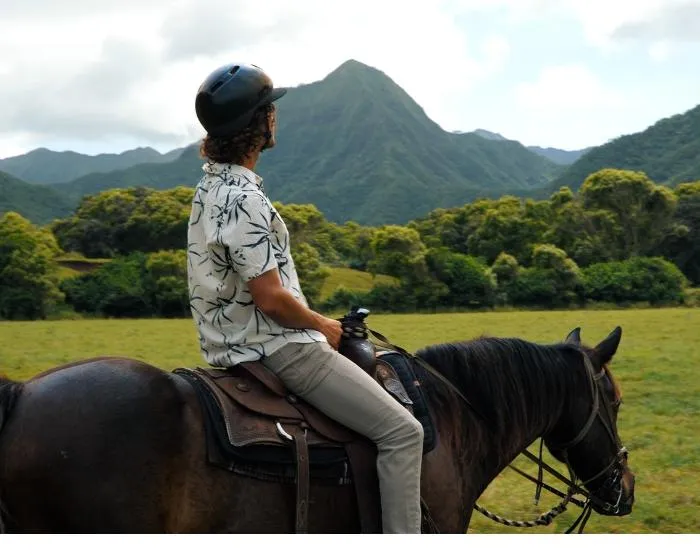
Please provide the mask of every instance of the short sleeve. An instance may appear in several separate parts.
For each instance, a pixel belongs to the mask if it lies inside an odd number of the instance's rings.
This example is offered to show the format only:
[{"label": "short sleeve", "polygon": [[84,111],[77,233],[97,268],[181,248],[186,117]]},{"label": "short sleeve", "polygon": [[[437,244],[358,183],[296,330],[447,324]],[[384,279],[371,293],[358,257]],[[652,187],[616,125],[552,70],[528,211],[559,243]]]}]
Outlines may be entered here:
[{"label": "short sleeve", "polygon": [[246,282],[278,266],[271,241],[271,230],[272,214],[269,202],[262,196],[257,193],[248,192],[238,196],[231,206],[225,221],[222,225],[217,239],[218,243],[225,248],[232,268]]}]

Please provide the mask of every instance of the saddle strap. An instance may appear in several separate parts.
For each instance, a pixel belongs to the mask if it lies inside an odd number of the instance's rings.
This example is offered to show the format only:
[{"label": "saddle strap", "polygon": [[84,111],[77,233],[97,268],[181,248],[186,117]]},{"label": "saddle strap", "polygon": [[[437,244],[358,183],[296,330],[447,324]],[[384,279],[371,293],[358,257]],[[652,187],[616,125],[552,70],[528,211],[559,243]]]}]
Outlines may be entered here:
[{"label": "saddle strap", "polygon": [[358,507],[359,519],[362,533],[382,534],[381,509],[379,487],[376,465],[376,448],[365,440],[360,439],[344,444],[352,472]]},{"label": "saddle strap", "polygon": [[282,397],[287,397],[290,393],[277,377],[270,372],[262,363],[244,362],[238,365],[260,381],[269,389],[276,394]]},{"label": "saddle strap", "polygon": [[305,429],[296,429],[292,435],[294,442],[297,473],[296,486],[296,524],[295,529],[296,533],[308,533],[308,529],[310,478],[309,452]]}]

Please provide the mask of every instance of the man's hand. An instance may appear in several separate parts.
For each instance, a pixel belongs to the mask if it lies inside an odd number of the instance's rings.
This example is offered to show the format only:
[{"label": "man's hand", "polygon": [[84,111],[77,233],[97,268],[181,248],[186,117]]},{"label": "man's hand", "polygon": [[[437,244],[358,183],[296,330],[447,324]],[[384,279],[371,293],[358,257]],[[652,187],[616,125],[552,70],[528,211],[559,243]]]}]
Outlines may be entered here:
[{"label": "man's hand", "polygon": [[325,336],[329,344],[333,349],[338,350],[342,333],[342,326],[340,321],[324,317],[319,320],[318,330]]}]

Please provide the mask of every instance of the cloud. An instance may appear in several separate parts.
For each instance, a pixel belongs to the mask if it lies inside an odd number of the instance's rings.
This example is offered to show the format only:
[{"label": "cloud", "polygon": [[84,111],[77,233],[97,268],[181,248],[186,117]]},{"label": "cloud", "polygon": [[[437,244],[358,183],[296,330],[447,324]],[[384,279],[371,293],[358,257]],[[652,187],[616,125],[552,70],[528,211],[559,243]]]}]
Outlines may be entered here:
[{"label": "cloud", "polygon": [[694,34],[695,40],[699,40],[700,0],[637,0],[633,2],[604,0],[564,0],[563,2],[580,21],[587,38],[592,44],[605,48],[614,48],[632,40],[641,41],[647,43],[661,39],[677,40]]},{"label": "cloud", "polygon": [[497,72],[503,68],[509,58],[511,50],[510,44],[507,38],[501,35],[492,35],[482,43],[481,48],[483,55],[483,66],[488,71]]},{"label": "cloud", "polygon": [[436,119],[447,119],[451,116],[449,102],[466,95],[477,82],[501,71],[510,51],[507,39],[497,34],[478,41],[458,26],[445,1],[420,6],[396,0],[345,0],[331,3],[324,0],[266,0],[264,10],[247,0],[104,0],[97,2],[90,0],[25,0],[0,4],[0,72],[11,85],[0,87],[0,104],[12,106],[0,112],[0,139],[5,140],[21,128],[38,142],[119,139],[129,136],[139,143],[145,140],[179,146],[201,134],[193,106],[197,86],[212,69],[231,60],[250,61],[264,68],[278,85],[293,86],[321,79],[346,60],[352,58],[385,71]]},{"label": "cloud", "polygon": [[157,54],[141,44],[118,38],[107,38],[93,60],[84,60],[77,66],[63,62],[31,63],[14,68],[10,75],[13,85],[0,88],[0,104],[13,106],[0,112],[0,132],[21,129],[42,138],[66,138],[99,139],[108,136],[133,135],[149,139],[172,139],[175,135],[164,131],[153,124],[144,107],[144,103],[158,103],[158,97],[143,98],[141,87],[151,79],[158,79],[162,71]]},{"label": "cloud", "polygon": [[463,14],[482,11],[499,11],[504,14],[504,20],[513,26],[528,21],[550,19],[554,17],[573,18],[578,21],[589,44],[608,50],[632,39],[646,42],[654,40],[685,41],[700,41],[700,0],[516,0],[447,0],[452,9]]},{"label": "cloud", "polygon": [[613,37],[620,40],[648,40],[672,42],[684,42],[700,43],[700,1],[686,0],[682,2],[671,2],[657,9],[651,17],[638,21],[625,23],[615,30]]},{"label": "cloud", "polygon": [[542,70],[536,81],[519,84],[515,90],[516,101],[522,106],[528,109],[550,111],[554,110],[585,109],[596,107],[615,107],[623,104],[623,99],[621,95],[606,88],[593,72],[585,66],[573,64],[547,67]]},{"label": "cloud", "polygon": [[[546,68],[536,81],[522,83],[513,97],[509,69],[525,32],[541,28],[544,37],[557,25],[578,22],[589,44],[608,49],[639,42],[652,60],[661,61],[682,48],[675,43],[699,35],[695,8],[700,0],[636,0],[632,9],[627,2],[606,0],[434,0],[420,3],[401,0],[266,0],[264,4],[243,0],[0,0],[0,150],[0,157],[17,147],[91,142],[106,149],[129,142],[165,148],[184,145],[202,135],[193,107],[196,88],[212,69],[229,61],[250,61],[264,68],[279,86],[293,86],[319,80],[350,58],[383,70],[425,108],[427,115],[447,128],[469,125],[475,108],[493,114],[493,106],[475,107],[471,99],[489,93],[507,95],[538,110],[550,105],[613,105],[617,99],[588,69],[574,66]],[[535,71],[548,63],[539,57],[516,69]],[[580,38],[572,35],[572,49]]]},{"label": "cloud", "polygon": [[37,0],[8,0],[0,2],[0,20],[5,21],[27,20],[40,21],[45,20],[54,21],[58,19],[71,19],[75,17],[83,17],[93,15],[105,15],[118,14],[134,10],[141,11],[152,8],[161,9],[171,5],[172,1],[164,0]]},{"label": "cloud", "polygon": [[649,46],[648,51],[649,56],[652,61],[659,63],[661,63],[667,60],[671,54],[672,49],[668,42],[654,42]]}]

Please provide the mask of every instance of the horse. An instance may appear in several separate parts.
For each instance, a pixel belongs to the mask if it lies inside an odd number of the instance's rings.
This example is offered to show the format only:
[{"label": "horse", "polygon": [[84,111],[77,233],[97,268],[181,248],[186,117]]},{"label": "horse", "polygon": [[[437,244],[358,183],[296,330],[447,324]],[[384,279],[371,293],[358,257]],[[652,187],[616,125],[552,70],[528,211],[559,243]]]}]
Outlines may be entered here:
[{"label": "horse", "polygon": [[[294,533],[294,486],[256,479],[207,465],[203,413],[192,386],[173,373],[131,358],[95,358],[55,367],[25,382],[0,379],[0,533]],[[438,435],[437,447],[423,456],[421,492],[436,533],[467,533],[475,503],[490,483],[527,447],[540,437],[554,458],[566,464],[591,496],[594,512],[619,517],[632,513],[635,480],[616,428],[621,393],[609,367],[623,334],[619,326],[593,348],[581,344],[579,327],[560,342],[545,346],[515,338],[486,337],[424,347],[414,355],[435,369],[425,373],[424,391],[428,399]],[[311,533],[360,533],[358,508],[352,487],[312,485],[308,522]]]}]

